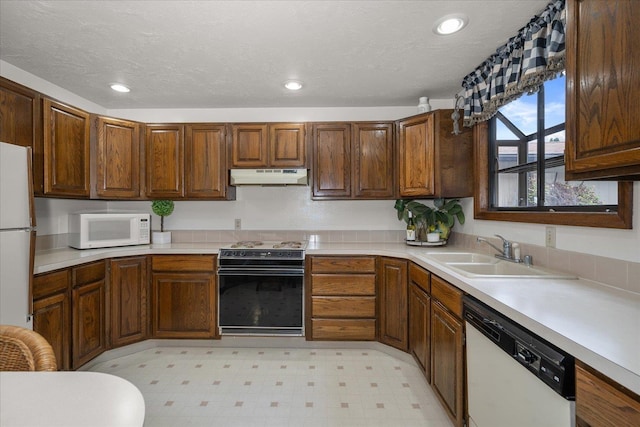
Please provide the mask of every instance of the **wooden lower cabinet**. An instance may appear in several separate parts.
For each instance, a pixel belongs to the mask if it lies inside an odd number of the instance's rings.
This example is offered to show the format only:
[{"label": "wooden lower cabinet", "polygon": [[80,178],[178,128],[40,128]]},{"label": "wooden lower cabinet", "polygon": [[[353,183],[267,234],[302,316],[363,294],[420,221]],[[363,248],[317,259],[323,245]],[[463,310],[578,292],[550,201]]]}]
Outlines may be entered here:
[{"label": "wooden lower cabinet", "polygon": [[306,300],[307,310],[306,337],[310,340],[376,340],[376,257],[364,257],[316,256],[307,258],[307,271],[311,272],[307,278]]},{"label": "wooden lower cabinet", "polygon": [[198,255],[178,256],[152,256],[152,304],[152,336],[156,338],[213,338],[218,336],[216,321],[217,314],[215,299],[216,292],[215,269],[215,255]]},{"label": "wooden lower cabinet", "polygon": [[146,256],[116,258],[110,261],[110,276],[111,334],[111,347],[117,347],[137,342],[146,339],[148,335],[147,297],[148,291],[147,260]]},{"label": "wooden lower cabinet", "polygon": [[408,351],[408,289],[407,285],[408,269],[408,261],[393,258],[381,257],[379,264],[378,276],[379,286],[379,302],[380,306],[379,313],[379,340],[383,343],[397,348],[404,351]]},{"label": "wooden lower cabinet", "polygon": [[107,349],[106,330],[106,297],[105,260],[72,268],[72,327],[73,331],[72,348],[72,369],[76,369],[97,356]]},{"label": "wooden lower cabinet", "polygon": [[58,370],[69,370],[71,366],[71,305],[69,296],[70,278],[70,269],[37,275],[34,279],[33,286],[33,329],[44,337],[52,346],[56,359]]},{"label": "wooden lower cabinet", "polygon": [[428,382],[431,382],[431,357],[430,353],[431,349],[431,333],[430,329],[431,325],[430,317],[431,313],[430,280],[431,275],[428,271],[413,263],[409,263],[408,319],[409,337],[408,350],[413,356],[422,369]]},{"label": "wooden lower cabinet", "polygon": [[576,427],[635,427],[640,426],[640,396],[625,388],[591,368],[579,362],[576,365]]},{"label": "wooden lower cabinet", "polygon": [[[462,300],[462,292],[435,276],[432,276],[431,289],[432,293],[431,310],[431,381],[432,387],[450,418],[456,427],[463,427],[465,419],[465,405],[464,400],[465,392],[464,383],[464,326],[461,319]],[[455,294],[457,298],[448,298]],[[457,311],[458,303],[460,311]]]}]

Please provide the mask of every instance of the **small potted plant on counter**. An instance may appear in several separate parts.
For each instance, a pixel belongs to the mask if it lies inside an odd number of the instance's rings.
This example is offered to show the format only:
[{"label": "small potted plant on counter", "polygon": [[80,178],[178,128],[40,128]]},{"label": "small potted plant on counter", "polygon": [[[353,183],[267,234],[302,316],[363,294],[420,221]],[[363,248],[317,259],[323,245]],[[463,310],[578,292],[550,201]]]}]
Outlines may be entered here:
[{"label": "small potted plant on counter", "polygon": [[153,234],[153,243],[160,244],[171,243],[171,232],[168,231],[164,232],[164,217],[171,215],[174,209],[174,202],[170,200],[154,200],[152,203],[152,210],[156,215],[160,216],[161,220],[160,232],[154,231]]},{"label": "small potted plant on counter", "polygon": [[438,198],[434,200],[434,207],[428,206],[420,202],[413,200],[397,199],[394,207],[397,212],[398,219],[408,222],[408,212],[410,211],[415,219],[417,224],[416,243],[428,242],[435,244],[445,245],[456,219],[460,224],[464,224],[465,220],[464,213],[458,199],[453,199],[447,200],[443,198]]}]

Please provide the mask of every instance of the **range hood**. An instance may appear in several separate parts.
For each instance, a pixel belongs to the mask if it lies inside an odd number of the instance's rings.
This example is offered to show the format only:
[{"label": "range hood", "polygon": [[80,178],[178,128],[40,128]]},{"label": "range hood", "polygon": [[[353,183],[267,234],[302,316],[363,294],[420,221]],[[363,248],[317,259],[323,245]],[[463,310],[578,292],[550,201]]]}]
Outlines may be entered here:
[{"label": "range hood", "polygon": [[307,169],[230,169],[230,185],[236,186],[241,185],[308,185]]}]

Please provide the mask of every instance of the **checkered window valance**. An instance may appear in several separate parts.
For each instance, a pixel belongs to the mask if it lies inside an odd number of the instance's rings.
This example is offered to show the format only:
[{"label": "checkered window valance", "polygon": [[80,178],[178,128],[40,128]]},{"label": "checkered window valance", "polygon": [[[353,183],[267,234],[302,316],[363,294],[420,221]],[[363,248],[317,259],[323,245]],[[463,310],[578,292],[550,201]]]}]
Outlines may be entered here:
[{"label": "checkered window valance", "polygon": [[499,107],[519,97],[524,93],[533,93],[547,80],[554,78],[564,69],[565,47],[565,0],[554,0],[544,9],[542,13],[534,18],[503,46],[463,79],[462,85],[464,93],[464,127],[488,120],[495,115]]}]

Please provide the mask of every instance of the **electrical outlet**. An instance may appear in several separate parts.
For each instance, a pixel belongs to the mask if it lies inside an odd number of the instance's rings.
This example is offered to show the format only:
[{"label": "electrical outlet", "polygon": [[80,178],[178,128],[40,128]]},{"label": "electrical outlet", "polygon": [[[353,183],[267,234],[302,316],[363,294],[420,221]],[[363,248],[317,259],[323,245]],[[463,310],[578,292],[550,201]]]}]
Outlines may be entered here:
[{"label": "electrical outlet", "polygon": [[234,224],[235,230],[241,230],[241,220],[240,218],[236,218]]},{"label": "electrical outlet", "polygon": [[545,243],[546,247],[556,248],[556,231],[555,227],[552,227],[549,226],[545,227]]}]

